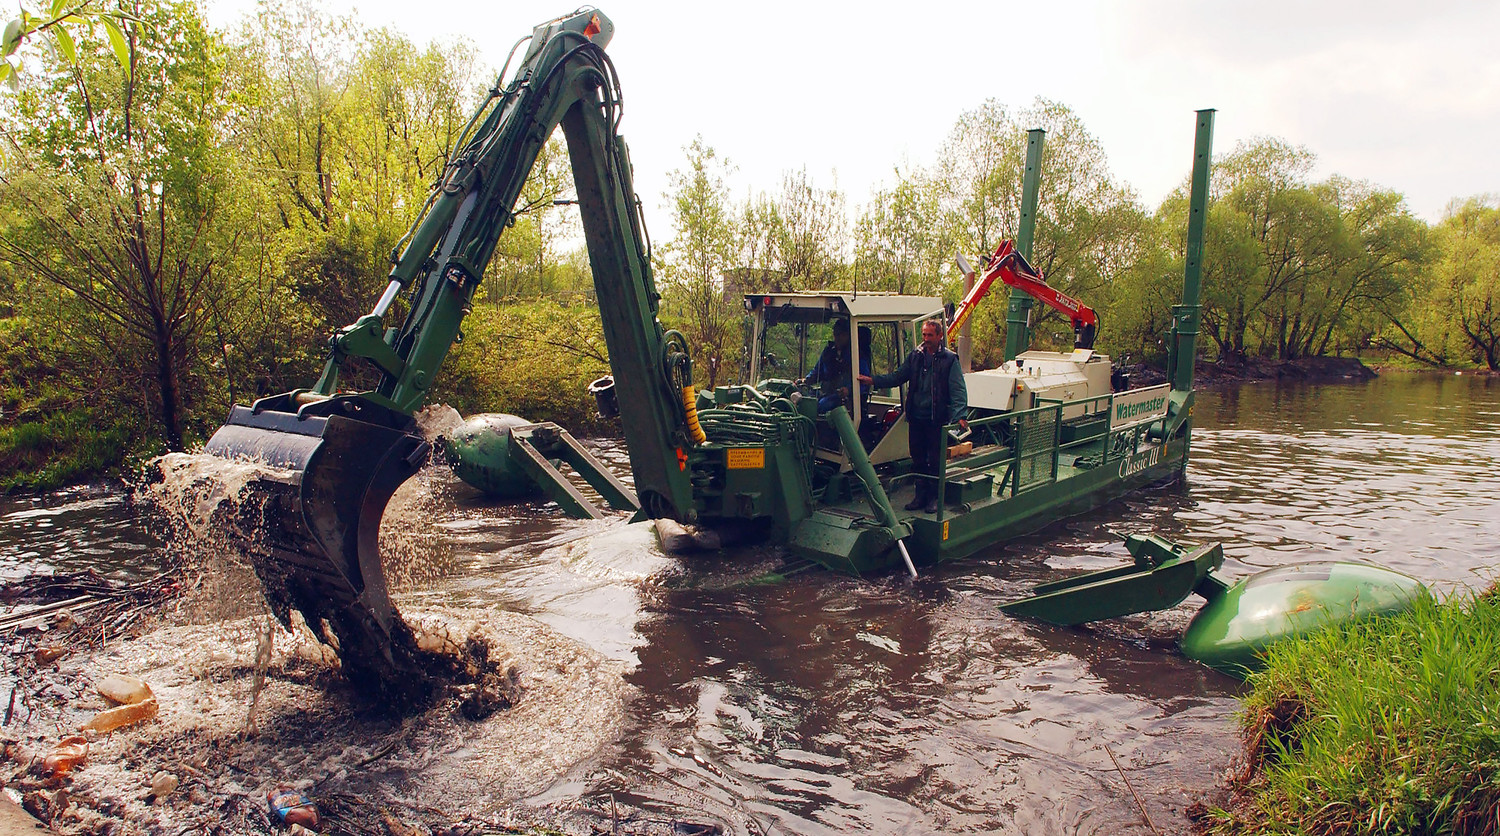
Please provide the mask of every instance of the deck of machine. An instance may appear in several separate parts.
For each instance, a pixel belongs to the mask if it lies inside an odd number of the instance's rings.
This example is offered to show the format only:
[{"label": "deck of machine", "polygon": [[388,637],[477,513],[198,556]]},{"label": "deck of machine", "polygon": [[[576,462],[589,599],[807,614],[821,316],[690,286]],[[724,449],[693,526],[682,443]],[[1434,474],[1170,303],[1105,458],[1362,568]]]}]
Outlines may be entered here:
[{"label": "deck of machine", "polygon": [[[1161,386],[1072,401],[1060,401],[1013,413],[973,419],[969,424],[974,437],[1003,438],[944,461],[938,477],[944,499],[935,513],[896,511],[896,517],[910,532],[904,542],[919,565],[964,557],[1069,516],[1084,513],[1130,492],[1176,476],[1185,465],[1189,447],[1185,426],[1186,409],[1171,414],[1166,406],[1142,419],[1114,419],[1118,414],[1130,414],[1142,402],[1172,403],[1168,387]],[[900,507],[913,491],[915,478],[904,459],[875,466],[883,500],[875,500],[848,465],[828,476],[816,498],[816,509],[790,531],[789,544],[794,553],[838,570],[860,574],[887,570],[900,561],[893,549],[878,549],[883,504]],[[840,461],[841,451],[822,450],[830,463]]]}]

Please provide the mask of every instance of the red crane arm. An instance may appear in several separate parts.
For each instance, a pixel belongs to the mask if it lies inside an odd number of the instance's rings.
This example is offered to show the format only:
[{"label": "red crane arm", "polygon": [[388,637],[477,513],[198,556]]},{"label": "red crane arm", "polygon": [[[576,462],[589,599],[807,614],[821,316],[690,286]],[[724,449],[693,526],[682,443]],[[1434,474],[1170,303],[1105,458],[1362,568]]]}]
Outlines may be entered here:
[{"label": "red crane arm", "polygon": [[959,305],[949,329],[950,340],[955,339],[958,330],[989,291],[997,277],[1006,285],[1022,290],[1068,317],[1077,331],[1090,326],[1097,327],[1098,314],[1087,305],[1048,285],[1043,277],[1015,249],[1012,241],[1006,240],[1000,244],[985,271]]}]

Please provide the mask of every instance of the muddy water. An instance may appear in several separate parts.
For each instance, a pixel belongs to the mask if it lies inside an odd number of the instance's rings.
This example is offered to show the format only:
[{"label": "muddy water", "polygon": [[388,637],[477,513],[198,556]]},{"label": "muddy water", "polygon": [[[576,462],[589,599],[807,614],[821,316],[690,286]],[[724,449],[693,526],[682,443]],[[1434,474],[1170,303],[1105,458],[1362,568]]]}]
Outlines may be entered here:
[{"label": "muddy water", "polygon": [[[700,559],[664,558],[638,528],[563,520],[543,505],[493,506],[457,488],[421,521],[457,568],[437,584],[404,595],[405,605],[492,606],[529,615],[622,664],[633,693],[620,735],[528,804],[562,806],[614,797],[666,815],[714,820],[736,833],[1148,833],[1125,776],[1162,832],[1181,832],[1185,803],[1215,785],[1231,762],[1238,683],[1174,655],[1172,639],[1192,614],[1189,607],[1085,629],[1059,629],[1008,619],[992,606],[1042,580],[1123,561],[1119,534],[1151,530],[1188,543],[1224,542],[1229,578],[1299,559],[1363,559],[1421,576],[1446,593],[1491,582],[1500,554],[1500,380],[1392,374],[1374,381],[1313,387],[1260,384],[1200,394],[1193,456],[1186,482],[1135,496],[907,582],[896,576],[859,581],[816,571],[771,587],[746,583],[782,560],[773,549],[746,549]],[[124,505],[113,496],[67,494],[42,500],[0,500],[0,573],[38,566],[140,567],[151,552]]]}]

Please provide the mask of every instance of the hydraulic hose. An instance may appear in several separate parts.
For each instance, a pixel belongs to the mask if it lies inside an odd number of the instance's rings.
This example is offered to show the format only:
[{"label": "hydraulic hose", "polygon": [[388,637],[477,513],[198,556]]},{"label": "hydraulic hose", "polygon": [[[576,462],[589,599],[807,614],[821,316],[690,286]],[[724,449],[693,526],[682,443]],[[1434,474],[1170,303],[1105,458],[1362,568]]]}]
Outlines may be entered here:
[{"label": "hydraulic hose", "polygon": [[699,421],[696,405],[696,392],[694,387],[690,384],[682,388],[683,403],[685,411],[685,422],[691,439],[697,444],[707,443],[707,437]]}]

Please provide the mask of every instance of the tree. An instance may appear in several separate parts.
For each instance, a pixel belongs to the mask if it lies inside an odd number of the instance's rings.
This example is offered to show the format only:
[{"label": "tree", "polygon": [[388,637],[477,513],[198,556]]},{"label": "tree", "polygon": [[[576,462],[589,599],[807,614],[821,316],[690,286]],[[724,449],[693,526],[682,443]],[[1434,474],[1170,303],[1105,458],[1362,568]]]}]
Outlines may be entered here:
[{"label": "tree", "polygon": [[1437,270],[1444,289],[1447,312],[1471,359],[1484,364],[1491,370],[1500,370],[1500,208],[1492,197],[1473,198],[1451,207],[1438,229],[1444,256]]},{"label": "tree", "polygon": [[1213,172],[1214,204],[1209,213],[1205,233],[1203,329],[1218,346],[1220,359],[1243,361],[1250,347],[1267,345],[1267,335],[1286,326],[1294,299],[1288,297],[1305,286],[1315,272],[1332,267],[1318,254],[1335,223],[1338,215],[1312,192],[1306,179],[1316,161],[1309,151],[1272,138],[1242,144],[1215,164]]},{"label": "tree", "polygon": [[[1214,167],[1215,202],[1209,213],[1206,234],[1204,331],[1217,343],[1221,360],[1242,361],[1250,353],[1282,360],[1324,354],[1332,349],[1364,346],[1383,325],[1387,312],[1400,307],[1407,288],[1418,279],[1430,252],[1425,225],[1409,213],[1400,194],[1337,176],[1317,184],[1308,178],[1316,160],[1310,152],[1276,139],[1260,139],[1237,147]],[[1181,194],[1174,199],[1181,214]]]},{"label": "tree", "polygon": [[331,17],[306,0],[284,0],[264,5],[240,32],[235,69],[241,107],[232,128],[232,141],[263,180],[264,193],[282,231],[277,247],[295,281],[296,292],[330,328],[345,325],[366,312],[386,282],[390,255],[423,206],[477,100],[476,55],[471,45],[433,45],[421,50],[404,37],[385,30],[367,31],[352,19]]},{"label": "tree", "polygon": [[950,232],[953,226],[945,223],[941,213],[940,185],[920,169],[903,175],[898,169],[896,186],[877,191],[856,224],[855,259],[853,273],[857,287],[906,293],[941,295],[942,277],[957,250]]},{"label": "tree", "polygon": [[[517,200],[515,224],[502,235],[486,275],[485,298],[491,300],[520,298],[562,292],[592,292],[591,272],[572,268],[564,246],[568,240],[578,241],[581,228],[577,213],[570,207],[560,207],[557,203],[573,199],[573,182],[568,151],[562,137],[555,135],[544,146]],[[580,244],[575,244],[575,253],[586,249]],[[585,257],[580,264],[588,265]]]},{"label": "tree", "polygon": [[[972,255],[990,255],[1001,241],[1018,235],[1028,128],[1046,129],[1032,257],[1031,261],[1055,287],[1098,308],[1109,309],[1111,283],[1149,256],[1154,236],[1150,223],[1131,192],[1112,178],[1102,146],[1090,135],[1077,115],[1061,104],[1041,99],[1014,116],[994,99],[961,116],[940,153],[943,161],[938,170],[943,209],[954,241]],[[1006,307],[999,295],[975,314],[975,342],[992,347],[986,361],[998,361]],[[1038,311],[1033,328],[1038,343],[1071,345],[1072,328],[1065,318],[1045,308]]]},{"label": "tree", "polygon": [[813,182],[805,169],[783,173],[781,193],[774,197],[761,193],[746,203],[741,214],[741,263],[761,291],[787,292],[822,289],[842,283],[847,245],[847,220],[844,195],[836,189],[823,189]]},{"label": "tree", "polygon": [[22,70],[21,51],[22,45],[40,35],[48,35],[56,56],[69,65],[76,64],[78,53],[77,38],[81,36],[92,42],[98,28],[103,29],[122,70],[129,72],[131,64],[126,31],[133,28],[138,19],[121,8],[109,9],[91,2],[72,0],[53,0],[45,8],[36,9],[22,3],[17,16],[6,22],[0,42],[0,81],[8,83],[13,91],[19,91]]},{"label": "tree", "polygon": [[1366,346],[1385,322],[1381,312],[1402,303],[1430,264],[1433,253],[1428,226],[1411,214],[1400,194],[1368,183],[1335,176],[1320,186],[1320,191],[1337,209],[1340,225],[1340,239],[1332,272],[1321,296],[1321,317],[1307,324],[1300,343],[1283,349],[1282,355],[1321,356],[1333,348]]},{"label": "tree", "polygon": [[8,119],[11,151],[0,174],[0,198],[11,220],[0,234],[0,257],[80,318],[70,324],[58,323],[79,344],[88,344],[111,364],[103,373],[149,395],[141,405],[153,413],[166,446],[180,450],[196,386],[194,378],[211,299],[221,293],[238,245],[232,170],[217,143],[229,108],[222,47],[190,4],[142,0],[125,10],[145,25],[124,32],[128,71],[113,60],[84,55],[78,65],[24,86]]},{"label": "tree", "polygon": [[672,191],[665,195],[671,202],[674,234],[655,259],[658,274],[663,280],[663,295],[668,311],[678,322],[698,356],[697,371],[709,389],[717,385],[726,370],[737,368],[740,349],[740,306],[725,300],[724,274],[733,266],[736,248],[736,234],[726,181],[734,168],[699,136],[686,148],[687,166],[671,173]]}]

